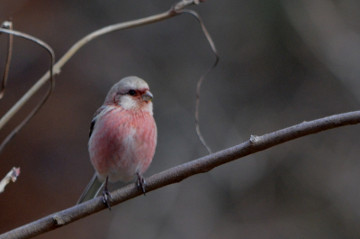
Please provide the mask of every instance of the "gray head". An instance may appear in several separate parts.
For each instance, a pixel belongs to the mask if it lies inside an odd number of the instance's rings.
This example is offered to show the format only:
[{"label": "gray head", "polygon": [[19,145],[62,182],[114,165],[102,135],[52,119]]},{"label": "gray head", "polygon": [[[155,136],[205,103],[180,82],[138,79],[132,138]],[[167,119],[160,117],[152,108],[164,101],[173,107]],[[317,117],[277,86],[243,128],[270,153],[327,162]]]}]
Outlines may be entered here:
[{"label": "gray head", "polygon": [[152,112],[152,103],[151,101],[153,97],[152,93],[150,91],[148,84],[142,79],[136,76],[129,76],[122,79],[117,83],[113,85],[106,97],[104,104],[109,105],[117,105],[122,107],[128,110],[139,109],[148,111]]}]

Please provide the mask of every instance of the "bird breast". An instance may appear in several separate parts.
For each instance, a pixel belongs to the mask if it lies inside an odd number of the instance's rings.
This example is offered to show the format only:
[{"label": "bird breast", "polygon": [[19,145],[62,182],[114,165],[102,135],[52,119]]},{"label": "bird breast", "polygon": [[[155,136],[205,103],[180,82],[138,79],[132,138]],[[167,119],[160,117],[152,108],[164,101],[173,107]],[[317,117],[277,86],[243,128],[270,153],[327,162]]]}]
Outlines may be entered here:
[{"label": "bird breast", "polygon": [[149,112],[126,110],[119,108],[114,108],[113,110],[109,110],[104,114],[100,114],[95,123],[93,132],[89,140],[89,145],[90,159],[98,174],[99,179],[104,180],[108,175],[110,181],[131,181],[137,173],[143,174],[149,166],[155,152],[157,133],[155,121]]}]

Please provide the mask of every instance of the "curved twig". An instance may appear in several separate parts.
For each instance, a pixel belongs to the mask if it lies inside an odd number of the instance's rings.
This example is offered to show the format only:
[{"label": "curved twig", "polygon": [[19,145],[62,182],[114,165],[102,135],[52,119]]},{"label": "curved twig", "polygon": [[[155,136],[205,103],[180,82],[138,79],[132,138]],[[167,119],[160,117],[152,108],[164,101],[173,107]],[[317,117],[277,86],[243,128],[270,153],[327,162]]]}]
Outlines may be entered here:
[{"label": "curved twig", "polygon": [[[77,52],[85,45],[92,40],[98,37],[111,32],[132,28],[144,25],[161,21],[178,15],[179,14],[172,8],[165,12],[147,17],[135,20],[125,22],[104,27],[87,35],[74,44],[59,60],[54,66],[54,73],[57,74],[60,72],[62,67],[70,60],[73,55]],[[50,75],[49,70],[22,96],[19,100],[0,120],[0,131],[4,126],[24,105],[49,79]],[[179,10],[193,4],[198,3],[198,0],[182,0],[175,5],[175,9]]]},{"label": "curved twig", "polygon": [[[1,84],[0,93],[0,99],[2,99],[4,95],[5,91],[5,89],[9,73],[10,68],[10,64],[12,56],[13,46],[13,36],[14,35],[10,34],[8,36],[8,47],[6,59],[5,63],[5,67],[3,77]],[[13,26],[12,22],[10,21],[6,21],[2,23],[2,28],[12,30]]]},{"label": "curved twig", "polygon": [[216,67],[219,61],[219,57],[215,44],[206,28],[204,23],[202,19],[197,12],[187,9],[183,9],[178,11],[178,13],[186,13],[191,15],[198,21],[207,40],[215,57],[215,61],[212,66],[208,68],[206,72],[200,77],[197,83],[196,89],[196,93],[195,114],[195,125],[197,134],[201,142],[210,154],[213,152],[206,142],[201,133],[200,129],[199,118],[200,96],[200,94],[201,86],[204,80],[208,73]]},{"label": "curved twig", "polygon": [[[0,152],[2,151],[7,144],[29,121],[40,109],[45,103],[51,94],[53,90],[55,85],[55,81],[54,77],[53,68],[55,60],[55,56],[54,52],[50,46],[48,44],[41,40],[28,34],[21,32],[13,30],[8,29],[0,28],[0,32],[2,32],[11,35],[17,36],[23,38],[32,42],[34,42],[43,48],[49,53],[50,59],[50,67],[49,71],[50,81],[50,86],[46,94],[43,98],[19,125],[12,130],[9,134],[3,141],[0,146]],[[8,114],[6,114],[1,118],[7,121],[13,116]],[[17,102],[16,106],[20,102]]]},{"label": "curved twig", "polygon": [[[176,183],[196,174],[207,172],[216,167],[229,162],[272,147],[304,136],[347,125],[360,124],[360,111],[356,111],[346,113],[330,116],[307,122],[303,122],[299,124],[270,133],[260,136],[251,136],[250,139],[243,143],[217,152],[203,157],[177,166],[161,172],[150,177],[146,180],[148,192],[152,191],[170,184]],[[0,239],[11,239],[15,238],[19,239],[28,238],[50,231],[73,222],[107,208],[100,197],[93,199],[67,209],[52,214],[30,223],[22,226],[0,235]],[[143,194],[137,188],[135,184],[130,184],[111,193],[112,203],[113,206]]]}]

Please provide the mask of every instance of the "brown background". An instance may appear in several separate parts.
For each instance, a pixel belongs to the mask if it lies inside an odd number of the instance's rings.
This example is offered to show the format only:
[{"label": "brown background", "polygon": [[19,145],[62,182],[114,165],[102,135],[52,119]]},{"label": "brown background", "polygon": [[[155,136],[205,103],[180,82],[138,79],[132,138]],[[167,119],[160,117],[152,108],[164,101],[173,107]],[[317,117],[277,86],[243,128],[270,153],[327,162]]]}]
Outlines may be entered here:
[{"label": "brown background", "polygon": [[[0,233],[73,205],[94,172],[88,160],[87,143],[89,123],[95,110],[100,106],[110,86],[126,75],[137,75],[147,80],[154,95],[155,115],[159,131],[158,146],[153,164],[147,172],[147,176],[206,154],[196,135],[194,127],[195,89],[198,78],[212,63],[214,58],[197,23],[192,17],[184,15],[159,23],[106,35],[92,42],[82,49],[66,64],[57,78],[55,92],[42,110],[7,147],[0,156],[0,178],[13,166],[21,166],[22,173],[18,181],[8,186],[0,198]],[[117,206],[111,212],[107,210],[37,238],[283,238],[357,238],[360,233],[360,168],[359,125],[332,130],[297,140],[219,167],[207,174],[196,176]],[[360,2],[355,0],[335,1],[326,0],[240,1],[231,0],[208,1],[195,8],[202,16],[217,46],[221,59],[219,65],[207,78],[203,86],[200,113],[201,129],[212,150],[219,150],[245,141],[251,134],[260,135],[304,121],[359,108],[360,93],[360,24]],[[36,36],[53,46],[58,59],[70,46],[83,36],[106,25],[151,15],[168,9],[175,1],[146,0],[102,1],[21,1],[1,0],[0,5],[0,21],[12,18],[16,29]],[[6,112],[27,89],[48,69],[47,53],[28,41],[15,39],[14,53],[6,96],[0,103],[0,114]],[[40,94],[1,132],[1,140],[37,101]],[[5,35],[0,35],[0,69],[2,73],[6,49]]]}]

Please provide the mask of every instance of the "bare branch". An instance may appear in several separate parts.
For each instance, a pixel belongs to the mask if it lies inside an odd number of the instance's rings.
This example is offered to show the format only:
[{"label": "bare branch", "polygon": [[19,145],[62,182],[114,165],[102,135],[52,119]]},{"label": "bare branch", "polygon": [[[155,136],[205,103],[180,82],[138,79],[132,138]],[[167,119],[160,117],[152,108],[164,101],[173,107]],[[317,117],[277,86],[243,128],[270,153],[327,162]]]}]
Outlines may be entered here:
[{"label": "bare branch", "polygon": [[[10,141],[30,120],[40,109],[44,105],[54,89],[55,83],[53,68],[55,60],[55,55],[53,50],[48,44],[37,38],[28,34],[10,29],[0,28],[0,32],[2,32],[10,35],[14,35],[25,39],[35,43],[45,49],[48,53],[50,57],[50,63],[49,70],[50,86],[46,94],[40,102],[34,108],[22,122],[10,132],[8,136],[4,139],[0,146],[0,153],[4,148]],[[2,117],[6,123],[14,114],[9,114],[11,110]],[[19,104],[19,101],[13,106],[14,107]]]},{"label": "bare branch", "polygon": [[[196,174],[207,172],[214,168],[232,161],[243,157],[301,137],[312,134],[343,126],[356,124],[360,124],[360,111],[354,111],[335,115],[307,122],[306,121],[296,125],[260,136],[251,136],[249,140],[243,143],[177,166],[154,175],[147,179],[147,191],[149,192],[170,184],[176,183]],[[0,235],[0,239],[25,238],[29,238],[63,226],[107,208],[100,197],[94,199],[61,211],[55,213]],[[111,193],[112,205],[116,205],[143,194],[138,190],[135,184],[130,184]]]},{"label": "bare branch", "polygon": [[0,182],[0,194],[4,191],[6,186],[11,182],[15,182],[20,174],[20,168],[15,167],[14,166]]},{"label": "bare branch", "polygon": [[203,32],[211,48],[213,53],[215,56],[215,61],[212,66],[208,68],[206,72],[201,76],[197,83],[196,92],[195,114],[195,125],[197,134],[201,142],[210,154],[213,152],[206,142],[201,133],[200,129],[199,118],[200,96],[200,94],[201,86],[205,78],[210,71],[216,67],[219,61],[219,57],[215,44],[206,28],[204,23],[202,19],[198,14],[197,12],[191,10],[185,9],[183,9],[177,12],[182,13],[186,13],[191,15],[196,18],[197,21],[199,22]]},{"label": "bare branch", "polygon": [[[1,84],[0,95],[0,99],[2,99],[4,95],[9,72],[10,68],[10,64],[12,56],[13,44],[13,36],[14,35],[10,34],[8,36],[8,46],[7,55],[5,63],[5,67],[3,77]],[[3,28],[12,30],[13,29],[13,25],[11,21],[7,21],[3,22],[1,27]]]},{"label": "bare branch", "polygon": [[[56,74],[60,73],[62,67],[70,60],[73,55],[77,52],[85,45],[96,38],[109,33],[116,31],[132,28],[153,23],[158,22],[175,16],[179,14],[173,9],[179,10],[186,7],[190,5],[199,3],[199,0],[182,0],[177,3],[174,8],[162,13],[139,19],[125,22],[104,27],[87,35],[74,44],[59,60],[54,66],[54,73]],[[24,105],[50,78],[50,72],[48,71],[22,96],[19,100],[0,120],[0,131],[4,126]]]}]

